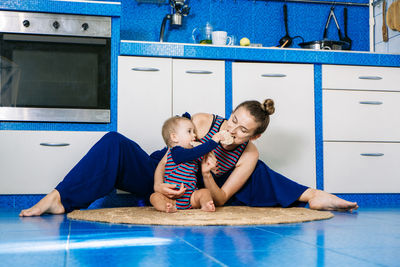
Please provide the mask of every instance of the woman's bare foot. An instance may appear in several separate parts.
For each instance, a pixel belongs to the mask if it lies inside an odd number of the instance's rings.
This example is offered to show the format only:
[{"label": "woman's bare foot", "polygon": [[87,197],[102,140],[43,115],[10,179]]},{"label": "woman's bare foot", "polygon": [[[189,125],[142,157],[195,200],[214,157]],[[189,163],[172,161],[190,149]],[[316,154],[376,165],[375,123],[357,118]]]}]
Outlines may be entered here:
[{"label": "woman's bare foot", "polygon": [[359,207],[356,202],[350,202],[340,198],[334,195],[321,190],[313,189],[309,188],[300,196],[299,201],[308,202],[310,209],[322,210],[343,211],[349,211],[351,212]]},{"label": "woman's bare foot", "polygon": [[19,215],[19,216],[24,217],[24,216],[28,217],[33,216],[39,216],[45,213],[56,214],[61,214],[65,213],[65,211],[64,207],[61,202],[61,198],[59,192],[56,190],[54,190],[40,200],[37,204],[32,207],[28,209],[22,210]]},{"label": "woman's bare foot", "polygon": [[170,203],[166,203],[165,212],[170,213],[178,212],[177,211],[176,205],[175,207],[174,205]]},{"label": "woman's bare foot", "polygon": [[213,201],[212,200],[206,203],[206,204],[201,206],[201,210],[209,212],[215,212],[215,206]]}]

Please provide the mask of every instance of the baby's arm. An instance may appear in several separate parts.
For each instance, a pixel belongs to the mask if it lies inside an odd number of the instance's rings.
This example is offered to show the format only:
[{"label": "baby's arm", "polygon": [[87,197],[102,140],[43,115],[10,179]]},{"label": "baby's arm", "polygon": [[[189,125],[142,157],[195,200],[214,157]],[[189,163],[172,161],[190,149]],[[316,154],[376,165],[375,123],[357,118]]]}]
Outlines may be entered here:
[{"label": "baby's arm", "polygon": [[186,149],[182,147],[178,146],[172,148],[171,150],[171,154],[174,161],[177,164],[184,162],[195,160],[208,153],[214,149],[218,146],[218,143],[213,140],[210,140],[202,144],[191,149]]}]

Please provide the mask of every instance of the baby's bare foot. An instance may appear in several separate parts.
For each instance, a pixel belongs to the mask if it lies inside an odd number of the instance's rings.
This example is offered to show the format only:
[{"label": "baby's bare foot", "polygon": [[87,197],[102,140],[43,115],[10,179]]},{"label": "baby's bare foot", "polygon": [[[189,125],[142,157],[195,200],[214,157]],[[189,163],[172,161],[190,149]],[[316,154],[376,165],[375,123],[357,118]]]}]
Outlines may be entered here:
[{"label": "baby's bare foot", "polygon": [[177,212],[177,208],[172,204],[170,203],[166,203],[166,207],[165,212],[170,213],[172,213]]},{"label": "baby's bare foot", "polygon": [[201,210],[209,212],[215,212],[215,206],[212,200],[211,200],[201,207]]}]

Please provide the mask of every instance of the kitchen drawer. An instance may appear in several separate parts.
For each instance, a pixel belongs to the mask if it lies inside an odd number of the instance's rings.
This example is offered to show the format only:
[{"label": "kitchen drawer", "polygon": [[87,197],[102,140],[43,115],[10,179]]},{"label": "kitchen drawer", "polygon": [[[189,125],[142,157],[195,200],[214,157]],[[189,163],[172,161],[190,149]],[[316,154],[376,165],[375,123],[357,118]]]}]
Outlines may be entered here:
[{"label": "kitchen drawer", "polygon": [[[246,77],[236,82],[238,86],[245,87],[249,90],[257,91],[252,87],[263,88],[273,88],[276,92],[283,89],[290,90],[295,94],[299,90],[306,90],[310,84],[313,86],[313,65],[309,64],[291,64],[269,63],[242,63],[236,62],[232,64],[232,70],[236,76]],[[239,102],[244,99],[241,94],[240,96]],[[300,86],[301,88],[297,90],[296,85]],[[259,88],[257,93],[263,93],[261,92]],[[303,97],[307,100],[308,95]],[[312,92],[314,90],[308,90]]]},{"label": "kitchen drawer", "polygon": [[400,143],[364,143],[342,142],[324,142],[324,189],[329,192],[334,193],[400,193],[400,166],[398,163],[400,156]]},{"label": "kitchen drawer", "polygon": [[341,90],[323,90],[323,140],[368,141],[400,141],[400,92],[345,91]]},{"label": "kitchen drawer", "polygon": [[[50,192],[64,177],[70,170],[105,133],[103,132],[82,132],[28,131],[0,131],[0,145],[1,149],[0,154],[0,194],[44,194]],[[43,146],[42,143],[53,144],[70,144],[62,146]]]},{"label": "kitchen drawer", "polygon": [[399,81],[400,73],[400,68],[386,67],[373,67],[355,66],[333,65],[322,65],[322,88],[327,89],[369,90],[398,91],[400,91],[400,85]]}]

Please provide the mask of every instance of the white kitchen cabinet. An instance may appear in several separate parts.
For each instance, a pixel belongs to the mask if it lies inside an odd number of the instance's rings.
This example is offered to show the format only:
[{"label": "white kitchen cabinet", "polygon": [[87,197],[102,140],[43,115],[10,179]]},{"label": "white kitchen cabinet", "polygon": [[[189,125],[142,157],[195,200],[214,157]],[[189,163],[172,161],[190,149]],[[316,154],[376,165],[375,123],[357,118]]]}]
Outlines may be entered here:
[{"label": "white kitchen cabinet", "polygon": [[400,193],[400,169],[397,164],[400,153],[400,111],[398,103],[400,102],[400,85],[397,80],[400,75],[400,68],[353,66],[328,66],[322,65],[323,103],[323,128],[324,150],[324,189],[329,192],[336,193]]},{"label": "white kitchen cabinet", "polygon": [[299,183],[312,187],[316,186],[315,132],[314,97],[314,80],[313,65],[303,64],[250,63],[232,63],[233,87],[232,95],[234,107],[245,100],[255,100],[262,101],[268,98],[274,99],[275,105],[275,112],[270,119],[270,123],[266,131],[255,143],[260,153],[260,159],[267,163],[272,169]]},{"label": "white kitchen cabinet", "polygon": [[139,144],[146,152],[150,153],[165,146],[160,132],[164,121],[173,115],[180,115],[186,112],[193,114],[199,112],[215,113],[223,116],[225,112],[225,61],[197,60],[120,56],[119,60],[118,83],[118,131]]},{"label": "white kitchen cabinet", "polygon": [[57,185],[72,168],[105,133],[103,132],[79,132],[45,131],[0,131],[0,145],[1,149],[0,172],[0,194],[47,194]]},{"label": "white kitchen cabinet", "polygon": [[324,185],[327,191],[334,193],[400,193],[400,166],[398,163],[400,156],[400,143],[344,142],[324,142]]},{"label": "white kitchen cabinet", "polygon": [[165,146],[161,133],[162,123],[172,115],[172,58],[156,58],[120,56],[118,66],[118,132],[137,142],[148,154]]},{"label": "white kitchen cabinet", "polygon": [[217,114],[225,117],[225,61],[207,60],[199,60],[173,59],[173,115],[180,115],[185,112],[189,112],[191,114],[202,112]]}]

